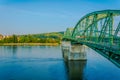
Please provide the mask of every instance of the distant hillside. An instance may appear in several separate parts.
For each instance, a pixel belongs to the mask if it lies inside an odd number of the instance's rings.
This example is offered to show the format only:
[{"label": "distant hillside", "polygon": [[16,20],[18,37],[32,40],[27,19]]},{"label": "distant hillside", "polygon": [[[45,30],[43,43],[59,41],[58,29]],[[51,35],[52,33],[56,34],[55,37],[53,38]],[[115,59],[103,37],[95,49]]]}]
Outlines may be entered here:
[{"label": "distant hillside", "polygon": [[57,39],[57,38],[61,39],[64,33],[65,32],[50,32],[52,33],[48,33],[36,34],[31,35],[37,38],[52,38]]}]

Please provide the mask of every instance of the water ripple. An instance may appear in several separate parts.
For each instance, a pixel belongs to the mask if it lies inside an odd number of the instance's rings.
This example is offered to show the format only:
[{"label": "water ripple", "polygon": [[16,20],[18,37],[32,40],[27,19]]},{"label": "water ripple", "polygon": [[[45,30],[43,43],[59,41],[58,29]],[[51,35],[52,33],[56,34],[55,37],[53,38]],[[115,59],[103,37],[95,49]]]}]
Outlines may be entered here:
[{"label": "water ripple", "polygon": [[42,62],[55,61],[63,61],[63,59],[61,58],[2,58],[4,59],[0,59],[0,64],[1,62],[8,63],[21,62]]}]

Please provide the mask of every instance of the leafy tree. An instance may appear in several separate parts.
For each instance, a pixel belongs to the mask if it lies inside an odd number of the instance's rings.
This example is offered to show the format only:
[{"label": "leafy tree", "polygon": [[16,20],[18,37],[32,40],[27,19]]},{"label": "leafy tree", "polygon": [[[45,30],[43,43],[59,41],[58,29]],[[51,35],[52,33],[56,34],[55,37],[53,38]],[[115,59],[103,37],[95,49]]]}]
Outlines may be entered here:
[{"label": "leafy tree", "polygon": [[14,34],[12,37],[13,40],[12,41],[13,43],[17,43],[18,41],[17,36]]}]

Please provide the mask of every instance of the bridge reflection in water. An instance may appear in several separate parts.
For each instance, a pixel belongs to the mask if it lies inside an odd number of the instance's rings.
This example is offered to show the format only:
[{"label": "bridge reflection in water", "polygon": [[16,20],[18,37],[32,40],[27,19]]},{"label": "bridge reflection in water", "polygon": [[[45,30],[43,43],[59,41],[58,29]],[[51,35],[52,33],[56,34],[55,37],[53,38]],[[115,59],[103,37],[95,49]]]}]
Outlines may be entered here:
[{"label": "bridge reflection in water", "polygon": [[84,78],[84,72],[86,65],[86,61],[67,61],[69,62],[65,62],[65,63],[67,70],[68,76],[68,80],[84,80],[85,76]]}]

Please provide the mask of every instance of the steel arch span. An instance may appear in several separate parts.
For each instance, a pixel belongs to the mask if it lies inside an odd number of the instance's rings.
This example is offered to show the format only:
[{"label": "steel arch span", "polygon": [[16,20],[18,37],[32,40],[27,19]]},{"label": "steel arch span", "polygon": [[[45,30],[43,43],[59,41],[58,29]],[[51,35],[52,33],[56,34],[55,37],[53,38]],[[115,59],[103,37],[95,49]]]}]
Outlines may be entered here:
[{"label": "steel arch span", "polygon": [[98,50],[103,52],[104,53],[100,53],[111,61],[120,66],[120,10],[101,10],[103,11],[98,11],[90,13],[81,18],[78,22],[73,29],[69,30],[69,27],[66,31],[64,35],[63,40],[65,39],[73,41],[87,46],[93,49],[98,51]]}]

